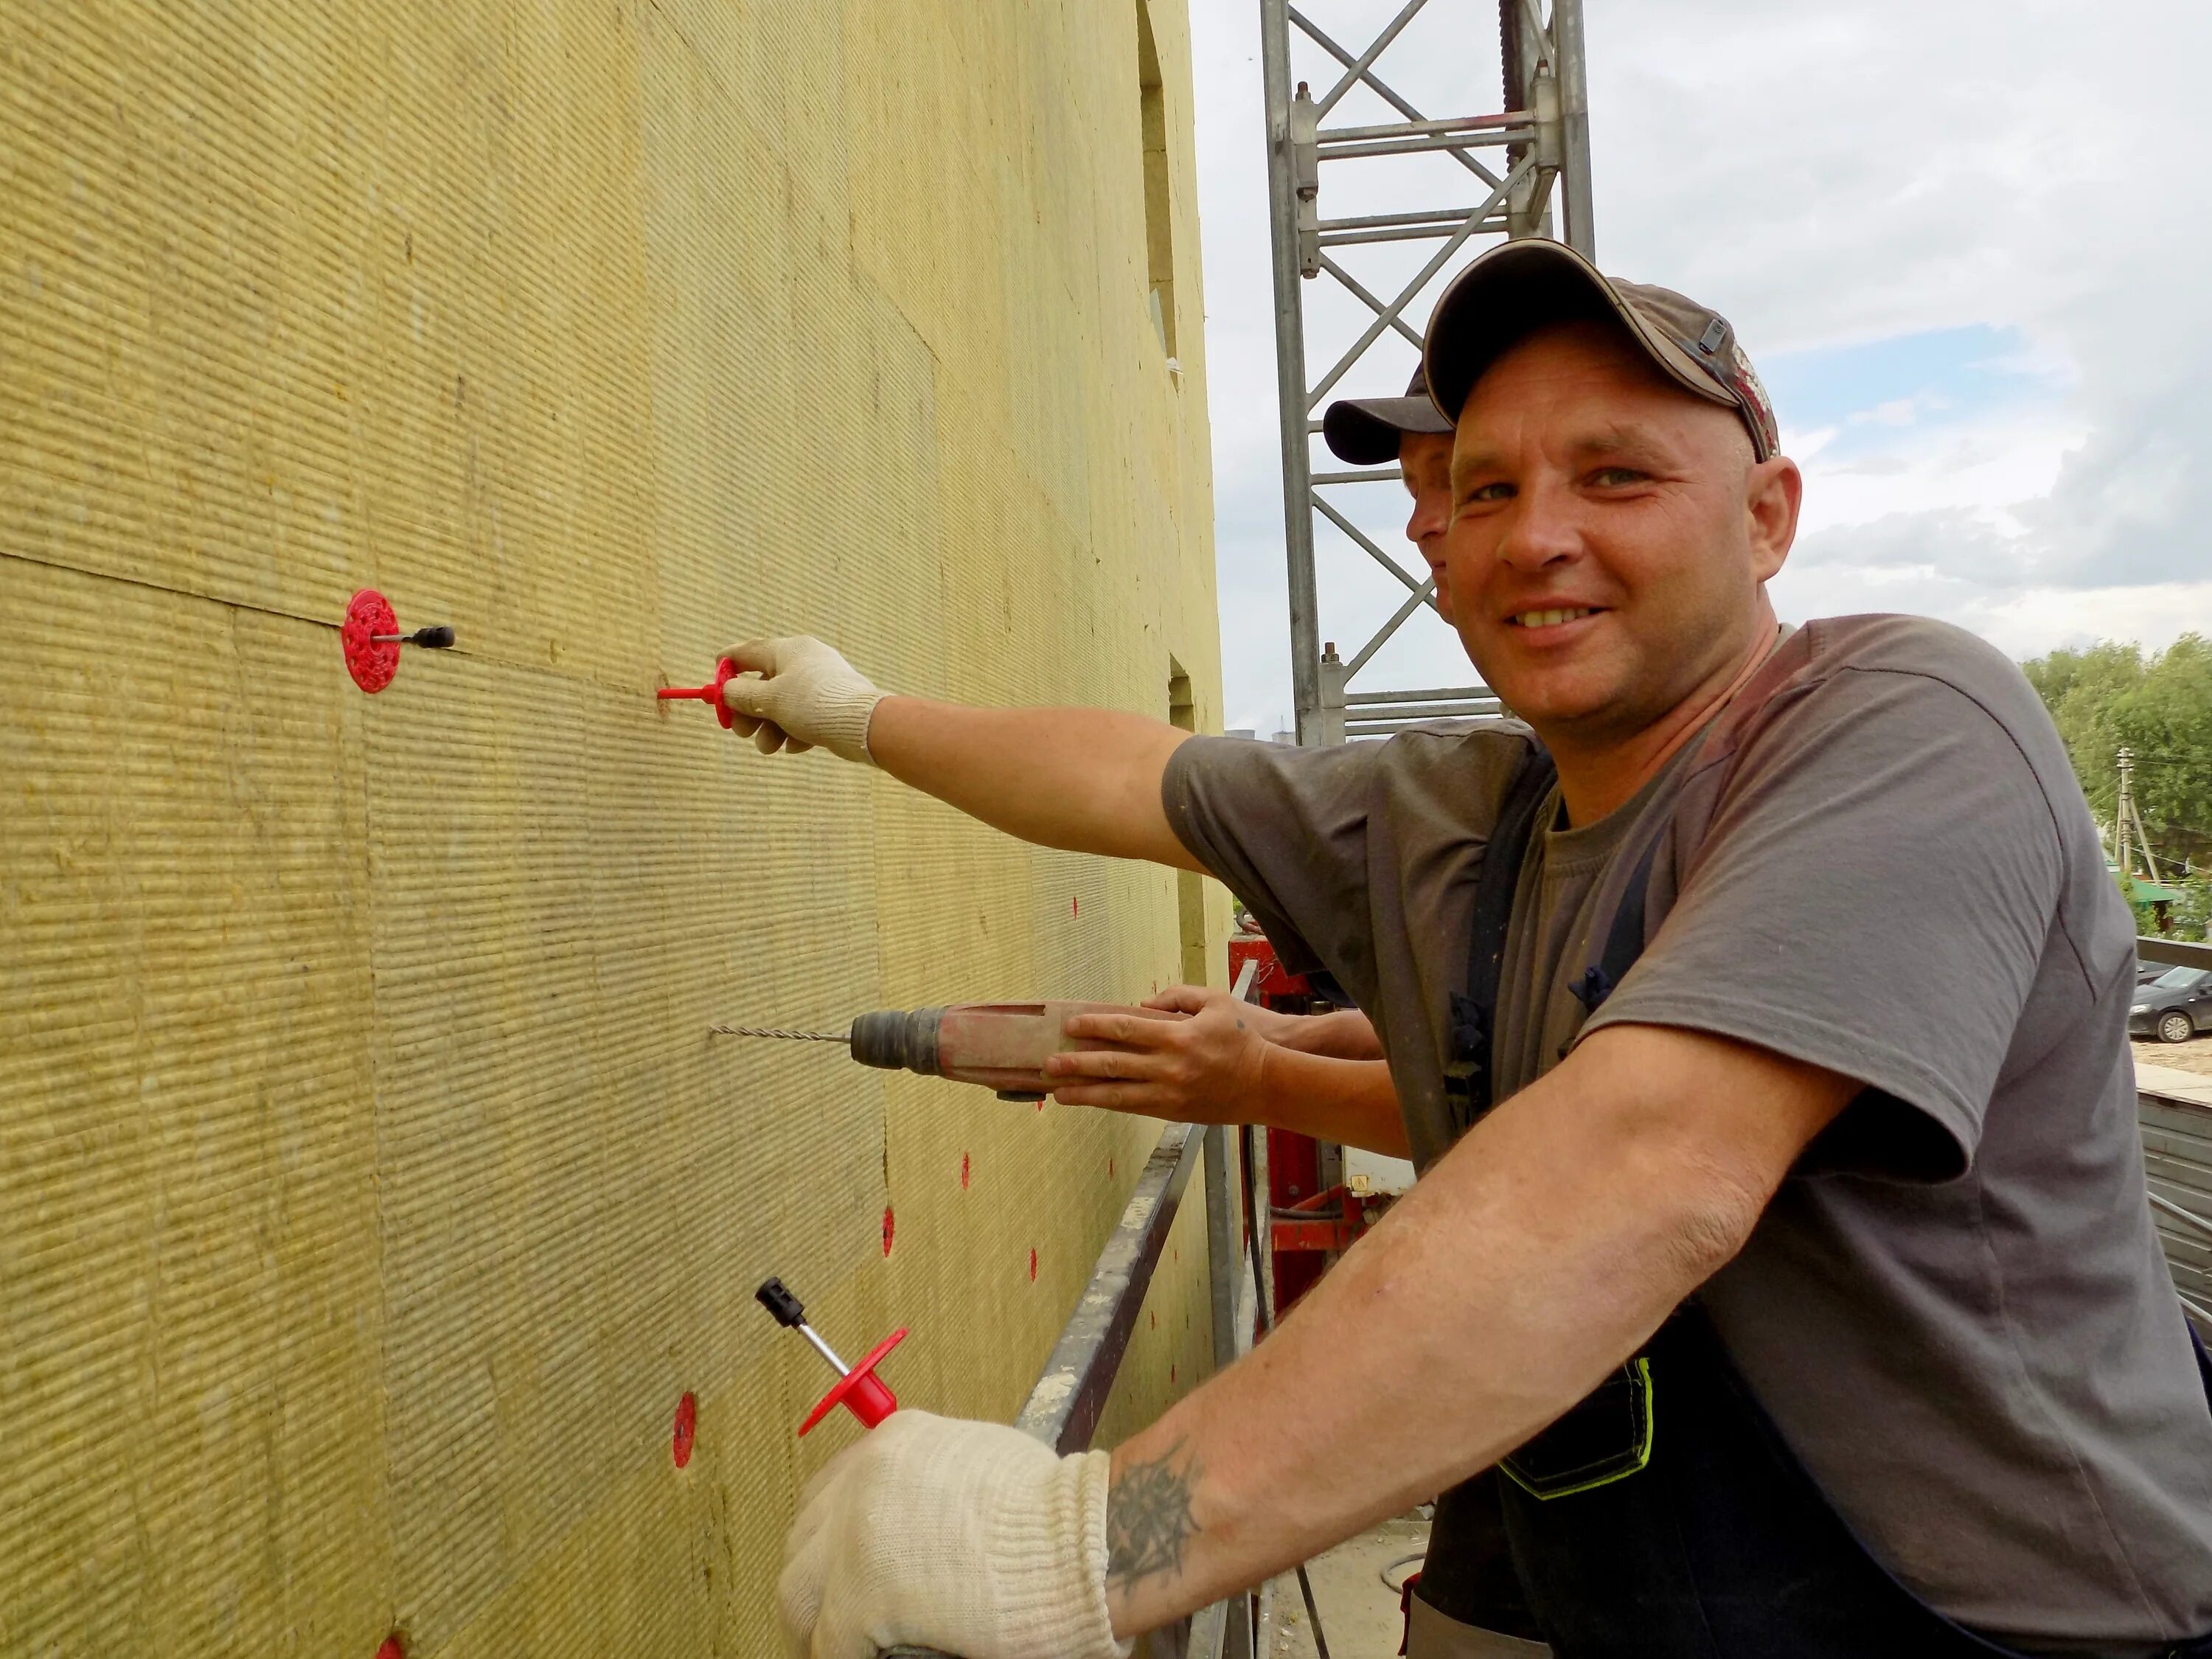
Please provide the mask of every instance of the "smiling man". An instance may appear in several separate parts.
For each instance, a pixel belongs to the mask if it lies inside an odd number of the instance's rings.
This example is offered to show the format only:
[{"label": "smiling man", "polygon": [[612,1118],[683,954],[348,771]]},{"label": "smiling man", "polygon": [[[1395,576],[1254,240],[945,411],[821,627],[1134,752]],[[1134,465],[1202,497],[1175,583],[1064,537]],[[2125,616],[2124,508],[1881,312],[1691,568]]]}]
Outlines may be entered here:
[{"label": "smiling man", "polygon": [[1801,488],[1758,381],[1724,319],[1669,291],[1609,281],[1559,245],[1524,240],[1478,259],[1437,304],[1424,356],[1436,404],[1456,419],[1446,564],[1455,624],[1476,666],[1524,720],[1475,723],[1322,750],[1198,738],[1115,713],[972,709],[882,694],[819,641],[755,641],[724,695],[764,747],[823,744],[1034,842],[1214,872],[1251,903],[1291,965],[1326,965],[1373,1020],[1421,1181],[1257,1350],[1113,1452],[1059,1459],[1009,1429],[902,1412],[825,1469],[793,1526],[781,1591],[795,1648],[836,1659],[911,1640],[976,1659],[1085,1659],[1442,1493],[1413,1626],[1416,1659],[1556,1650],[1567,1656],[2212,1653],[2212,1409],[2147,1207],[2126,1036],[2133,933],[2063,751],[2033,693],[2008,662],[1954,629],[1895,617],[1778,624],[1765,588],[1790,550]]}]

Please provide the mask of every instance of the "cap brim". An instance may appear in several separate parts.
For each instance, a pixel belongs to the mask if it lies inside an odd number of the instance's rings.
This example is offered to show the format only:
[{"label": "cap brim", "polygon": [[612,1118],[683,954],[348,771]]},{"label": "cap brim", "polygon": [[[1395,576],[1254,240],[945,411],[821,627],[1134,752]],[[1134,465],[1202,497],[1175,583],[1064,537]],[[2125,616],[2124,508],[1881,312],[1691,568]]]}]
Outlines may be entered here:
[{"label": "cap brim", "polygon": [[1428,398],[1415,396],[1339,400],[1330,404],[1323,416],[1322,434],[1328,449],[1340,459],[1356,465],[1377,465],[1398,459],[1401,438],[1408,434],[1448,434],[1454,428]]},{"label": "cap brim", "polygon": [[1701,368],[1683,347],[1658,332],[1634,311],[1602,273],[1570,246],[1547,238],[1528,237],[1493,248],[1472,263],[1445,290],[1432,313],[1424,343],[1424,371],[1437,406],[1455,418],[1480,375],[1515,343],[1536,329],[1558,322],[1595,319],[1620,324],[1668,377],[1694,395],[1741,414],[1735,397]]}]

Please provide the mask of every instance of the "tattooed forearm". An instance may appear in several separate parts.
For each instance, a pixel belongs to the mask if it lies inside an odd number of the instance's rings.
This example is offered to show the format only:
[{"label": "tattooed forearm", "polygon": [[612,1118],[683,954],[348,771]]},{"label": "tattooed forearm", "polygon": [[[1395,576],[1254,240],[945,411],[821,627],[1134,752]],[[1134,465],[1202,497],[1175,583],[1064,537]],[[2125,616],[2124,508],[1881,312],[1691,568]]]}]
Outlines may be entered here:
[{"label": "tattooed forearm", "polygon": [[1156,1461],[1126,1463],[1115,1480],[1109,1495],[1106,1522],[1108,1548],[1107,1581],[1109,1587],[1127,1592],[1138,1581],[1158,1572],[1181,1571],[1188,1539],[1200,1530],[1191,1516],[1190,1493],[1203,1471],[1195,1456],[1185,1460],[1180,1470],[1173,1466],[1184,1444],[1180,1439]]}]

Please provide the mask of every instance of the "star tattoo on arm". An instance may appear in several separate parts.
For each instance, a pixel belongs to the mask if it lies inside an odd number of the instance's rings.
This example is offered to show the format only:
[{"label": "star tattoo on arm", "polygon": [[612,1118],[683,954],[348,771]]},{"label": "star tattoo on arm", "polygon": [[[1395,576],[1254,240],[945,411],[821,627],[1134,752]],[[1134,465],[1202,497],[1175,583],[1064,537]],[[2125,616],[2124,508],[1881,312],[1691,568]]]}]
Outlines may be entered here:
[{"label": "star tattoo on arm", "polygon": [[1188,1540],[1200,1530],[1191,1516],[1190,1492],[1203,1470],[1194,1456],[1179,1470],[1172,1466],[1184,1443],[1180,1439],[1157,1460],[1127,1464],[1109,1493],[1106,1522],[1108,1550],[1107,1580],[1109,1586],[1127,1592],[1138,1581],[1160,1572],[1181,1572]]}]

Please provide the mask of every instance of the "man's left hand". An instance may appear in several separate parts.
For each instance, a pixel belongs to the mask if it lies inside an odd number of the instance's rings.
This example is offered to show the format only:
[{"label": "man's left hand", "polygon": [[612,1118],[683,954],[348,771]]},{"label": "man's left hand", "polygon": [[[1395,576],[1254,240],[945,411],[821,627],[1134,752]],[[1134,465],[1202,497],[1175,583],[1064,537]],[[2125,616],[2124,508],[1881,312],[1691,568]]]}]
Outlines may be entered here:
[{"label": "man's left hand", "polygon": [[969,1659],[1125,1659],[1130,1645],[1114,1638],[1106,1600],[1108,1455],[1101,1451],[1060,1456],[1018,1429],[901,1409],[831,1462],[807,1488],[787,1541],[778,1601],[793,1659],[875,1659],[879,1650],[906,1643]]}]

